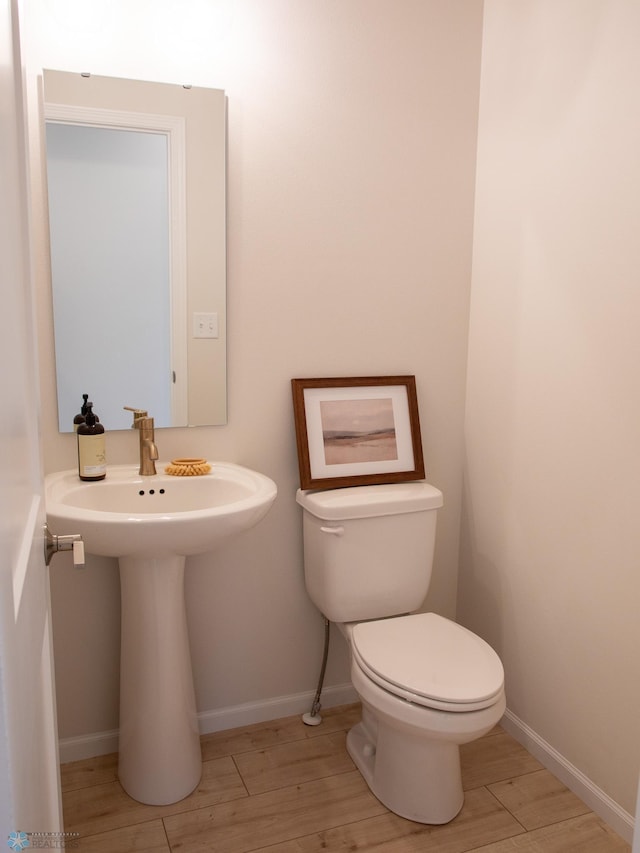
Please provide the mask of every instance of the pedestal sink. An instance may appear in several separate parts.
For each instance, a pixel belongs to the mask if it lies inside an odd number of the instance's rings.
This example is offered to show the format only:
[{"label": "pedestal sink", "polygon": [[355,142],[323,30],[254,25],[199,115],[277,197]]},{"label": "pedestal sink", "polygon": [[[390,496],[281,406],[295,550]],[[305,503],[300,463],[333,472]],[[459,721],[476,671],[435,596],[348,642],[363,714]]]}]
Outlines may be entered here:
[{"label": "pedestal sink", "polygon": [[162,474],[140,477],[136,466],[109,466],[105,481],[81,482],[75,469],[47,475],[45,482],[47,524],[54,535],[81,534],[88,553],[119,558],[122,608],[119,781],[131,797],[146,804],[161,805],[177,802],[193,791],[201,777],[201,757],[184,598],[185,557],[213,550],[227,539],[255,525],[266,515],[278,492],[275,483],[266,476],[232,463],[212,463],[212,472],[202,476],[179,477]]}]

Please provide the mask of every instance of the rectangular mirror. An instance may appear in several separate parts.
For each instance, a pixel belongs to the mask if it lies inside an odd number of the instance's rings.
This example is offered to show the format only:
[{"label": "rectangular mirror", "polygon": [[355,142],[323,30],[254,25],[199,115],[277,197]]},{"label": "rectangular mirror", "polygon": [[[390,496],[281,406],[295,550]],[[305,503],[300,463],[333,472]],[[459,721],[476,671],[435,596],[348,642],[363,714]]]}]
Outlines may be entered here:
[{"label": "rectangular mirror", "polygon": [[224,91],[46,70],[43,77],[54,326],[59,425],[60,432],[73,432],[73,419],[80,409],[83,393],[88,393],[106,429],[129,429],[132,420],[124,405],[147,409],[158,427],[226,424],[226,101]]}]

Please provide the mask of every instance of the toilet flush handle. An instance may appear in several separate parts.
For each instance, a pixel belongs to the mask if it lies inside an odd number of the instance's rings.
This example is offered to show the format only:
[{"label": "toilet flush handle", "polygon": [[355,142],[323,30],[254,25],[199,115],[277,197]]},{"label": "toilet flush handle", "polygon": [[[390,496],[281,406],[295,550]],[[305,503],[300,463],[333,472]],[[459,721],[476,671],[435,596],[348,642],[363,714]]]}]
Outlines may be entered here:
[{"label": "toilet flush handle", "polygon": [[321,526],[320,528],[321,532],[336,536],[344,536],[344,526],[339,526],[333,527]]}]

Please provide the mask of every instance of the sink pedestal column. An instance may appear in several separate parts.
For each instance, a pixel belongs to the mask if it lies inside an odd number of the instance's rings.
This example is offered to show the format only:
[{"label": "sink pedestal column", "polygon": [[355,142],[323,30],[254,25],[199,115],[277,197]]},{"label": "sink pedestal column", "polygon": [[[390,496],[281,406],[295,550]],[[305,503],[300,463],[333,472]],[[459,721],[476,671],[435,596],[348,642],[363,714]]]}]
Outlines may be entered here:
[{"label": "sink pedestal column", "polygon": [[184,593],[184,556],[157,557],[123,557],[119,558],[122,600],[119,765],[118,774],[124,790],[134,799],[145,804],[162,805],[177,802],[192,792],[200,781],[202,764],[187,626]]}]

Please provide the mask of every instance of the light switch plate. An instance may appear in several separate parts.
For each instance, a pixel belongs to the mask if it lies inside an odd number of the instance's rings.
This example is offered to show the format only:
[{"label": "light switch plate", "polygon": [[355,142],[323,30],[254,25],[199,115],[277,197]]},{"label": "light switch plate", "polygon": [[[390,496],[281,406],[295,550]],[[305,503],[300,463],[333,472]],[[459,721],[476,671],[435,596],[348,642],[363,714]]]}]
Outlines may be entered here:
[{"label": "light switch plate", "polygon": [[219,338],[218,321],[218,313],[193,313],[193,338]]}]

